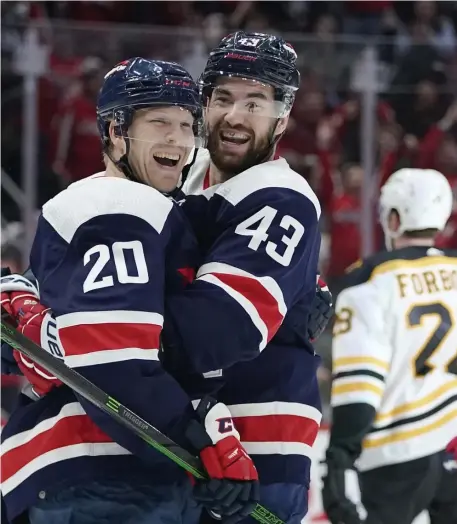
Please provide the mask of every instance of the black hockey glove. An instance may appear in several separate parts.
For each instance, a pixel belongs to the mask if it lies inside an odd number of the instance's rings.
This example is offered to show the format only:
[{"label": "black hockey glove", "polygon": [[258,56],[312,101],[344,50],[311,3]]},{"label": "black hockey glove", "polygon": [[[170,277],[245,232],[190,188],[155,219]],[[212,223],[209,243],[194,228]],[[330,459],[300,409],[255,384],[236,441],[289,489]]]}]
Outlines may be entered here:
[{"label": "black hockey glove", "polygon": [[313,300],[308,318],[308,336],[310,341],[316,340],[323,332],[334,313],[332,305],[333,297],[327,285],[320,277],[316,287],[316,294]]},{"label": "black hockey glove", "polygon": [[331,524],[362,524],[356,505],[346,497],[346,491],[345,472],[350,469],[353,469],[353,461],[345,451],[339,448],[334,447],[327,450],[326,460],[327,462],[327,475],[323,477],[323,483],[322,496],[324,509]]},{"label": "black hockey glove", "polygon": [[198,450],[203,464],[208,475],[209,480],[195,480],[194,493],[194,498],[200,503],[213,515],[217,518],[221,518],[224,524],[233,524],[243,519],[253,511],[260,497],[257,471],[251,459],[241,445],[239,434],[234,426],[230,412],[226,405],[207,397],[201,400],[196,412],[200,422],[192,421],[186,432],[186,436],[194,448]]}]

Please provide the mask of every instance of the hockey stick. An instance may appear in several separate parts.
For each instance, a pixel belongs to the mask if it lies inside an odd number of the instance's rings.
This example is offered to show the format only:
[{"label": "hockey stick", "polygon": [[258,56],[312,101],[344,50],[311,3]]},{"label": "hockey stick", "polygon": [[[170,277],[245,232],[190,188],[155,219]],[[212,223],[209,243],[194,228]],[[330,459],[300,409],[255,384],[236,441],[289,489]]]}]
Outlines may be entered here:
[{"label": "hockey stick", "polygon": [[[1,330],[1,338],[12,347],[25,355],[44,368],[80,395],[120,423],[131,430],[150,445],[199,479],[207,478],[200,460],[178,445],[154,427],[74,370],[68,367],[64,362],[50,354],[24,335],[15,329],[14,322],[2,307]],[[263,524],[285,524],[282,520],[258,503],[255,509],[250,516]]]}]

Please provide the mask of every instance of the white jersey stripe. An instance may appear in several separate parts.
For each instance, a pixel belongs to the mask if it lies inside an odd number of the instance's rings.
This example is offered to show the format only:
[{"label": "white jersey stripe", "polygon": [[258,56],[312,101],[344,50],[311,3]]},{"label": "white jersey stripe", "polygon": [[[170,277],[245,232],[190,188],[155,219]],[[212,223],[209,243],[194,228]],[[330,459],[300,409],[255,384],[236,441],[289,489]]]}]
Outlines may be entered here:
[{"label": "white jersey stripe", "polygon": [[258,165],[252,167],[223,183],[218,189],[216,193],[235,206],[245,198],[260,190],[268,188],[282,188],[294,191],[300,193],[308,199],[314,206],[317,218],[319,219],[321,212],[320,202],[306,180],[290,168],[286,160],[282,158]]},{"label": "white jersey stripe", "polygon": [[5,496],[21,484],[32,475],[41,469],[58,462],[84,456],[119,455],[128,455],[130,452],[114,442],[108,443],[80,443],[52,450],[39,456],[32,460],[5,481],[2,482],[2,494]]},{"label": "white jersey stripe", "polygon": [[308,457],[313,457],[313,452],[312,447],[304,443],[294,442],[241,442],[246,451],[250,455],[272,455],[276,454],[285,455],[300,455]]},{"label": "white jersey stripe", "polygon": [[278,309],[281,314],[285,316],[287,309],[282,291],[278,284],[273,278],[268,276],[258,277],[246,271],[224,263],[212,262],[200,267],[197,274],[197,278],[204,275],[213,273],[218,273],[230,275],[235,275],[250,278],[260,283],[270,295],[274,298],[278,305]]},{"label": "white jersey stripe", "polygon": [[31,429],[16,434],[8,438],[2,443],[0,456],[4,456],[9,451],[32,440],[32,439],[48,430],[57,424],[61,419],[74,416],[86,415],[86,413],[79,402],[73,402],[63,406],[59,413],[55,416],[44,420]]},{"label": "white jersey stripe", "polygon": [[83,324],[111,324],[150,324],[163,326],[163,316],[157,313],[153,313],[141,311],[117,310],[112,311],[92,311],[71,313],[59,316],[57,320],[58,329],[63,329],[69,327],[77,326]]},{"label": "white jersey stripe", "polygon": [[43,217],[64,240],[69,244],[81,225],[102,215],[124,214],[139,218],[146,222],[160,234],[173,207],[173,202],[151,187],[124,179],[116,177],[101,176],[99,177],[91,177],[72,184],[43,206]]},{"label": "white jersey stripe", "polygon": [[99,351],[78,355],[65,356],[65,361],[66,365],[72,368],[120,362],[132,360],[159,361],[159,349],[125,348],[121,349]]}]

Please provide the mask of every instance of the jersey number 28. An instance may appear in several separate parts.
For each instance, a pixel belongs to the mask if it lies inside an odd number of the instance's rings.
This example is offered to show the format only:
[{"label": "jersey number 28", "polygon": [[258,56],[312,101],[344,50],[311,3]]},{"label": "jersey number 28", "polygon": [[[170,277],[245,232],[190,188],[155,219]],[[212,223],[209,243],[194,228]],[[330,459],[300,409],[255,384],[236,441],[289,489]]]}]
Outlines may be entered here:
[{"label": "jersey number 28", "polygon": [[[238,225],[235,230],[237,234],[251,237],[248,247],[256,252],[263,242],[267,242],[265,248],[266,253],[274,260],[285,267],[289,266],[296,248],[304,233],[305,229],[303,225],[297,220],[289,215],[282,216],[279,226],[283,229],[287,231],[291,230],[291,236],[283,235],[281,241],[285,246],[283,254],[277,252],[278,245],[272,241],[268,241],[269,235],[268,231],[278,211],[270,206],[266,206]],[[258,226],[254,228],[251,227],[258,222]]]},{"label": "jersey number 28", "polygon": [[[113,275],[108,275],[98,279],[98,277],[113,256],[117,281],[121,284],[143,284],[149,282],[149,276],[142,243],[138,240],[125,242],[117,242],[113,243],[110,250],[109,246],[101,244],[94,246],[85,253],[84,258],[84,267],[88,264],[93,256],[98,256],[93,266],[90,270],[84,282],[83,287],[84,293],[94,290],[114,286],[114,280]],[[132,275],[128,271],[126,259],[126,251],[132,251],[134,264],[136,268],[136,274]]]}]

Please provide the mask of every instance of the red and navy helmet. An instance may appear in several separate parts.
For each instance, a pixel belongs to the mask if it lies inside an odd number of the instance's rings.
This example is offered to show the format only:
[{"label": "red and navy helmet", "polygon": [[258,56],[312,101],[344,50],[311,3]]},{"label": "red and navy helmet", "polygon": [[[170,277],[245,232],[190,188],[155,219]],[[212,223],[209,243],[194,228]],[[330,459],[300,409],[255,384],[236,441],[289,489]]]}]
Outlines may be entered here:
[{"label": "red and navy helmet", "polygon": [[189,110],[195,118],[196,130],[201,116],[201,104],[198,87],[188,72],[177,63],[154,60],[137,57],[119,63],[105,75],[103,84],[98,96],[97,107],[97,119],[100,135],[105,146],[109,144],[109,123],[114,120],[115,124],[120,127],[122,134],[126,136],[135,110],[145,108],[157,106],[178,106]]},{"label": "red and navy helmet", "polygon": [[222,76],[237,77],[252,79],[275,87],[275,99],[284,102],[286,111],[290,110],[300,83],[300,74],[296,66],[297,56],[292,46],[283,39],[273,35],[251,32],[238,31],[223,38],[219,44],[211,53],[204,71],[199,79],[199,83],[204,105],[210,95],[218,78]]}]

